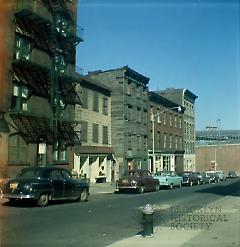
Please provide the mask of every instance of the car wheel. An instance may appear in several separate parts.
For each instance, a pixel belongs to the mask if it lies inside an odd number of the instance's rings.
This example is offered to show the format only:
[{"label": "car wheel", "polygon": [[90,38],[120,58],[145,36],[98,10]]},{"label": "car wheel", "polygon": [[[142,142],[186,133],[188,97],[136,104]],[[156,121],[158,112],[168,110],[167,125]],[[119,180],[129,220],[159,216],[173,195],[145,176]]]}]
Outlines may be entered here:
[{"label": "car wheel", "polygon": [[159,191],[160,187],[161,186],[157,185],[156,184],[155,189],[156,192]]},{"label": "car wheel", "polygon": [[145,186],[140,186],[138,190],[138,191],[140,194],[144,193],[145,188],[143,187]]},{"label": "car wheel", "polygon": [[39,199],[37,201],[37,205],[41,207],[44,207],[48,205],[49,199],[49,195],[47,194],[43,194],[41,195],[40,195]]},{"label": "car wheel", "polygon": [[79,195],[78,201],[85,202],[88,200],[88,195],[89,195],[87,190],[85,188],[84,190],[80,192],[80,197]]},{"label": "car wheel", "polygon": [[193,181],[190,181],[189,186],[192,187],[193,185]]}]

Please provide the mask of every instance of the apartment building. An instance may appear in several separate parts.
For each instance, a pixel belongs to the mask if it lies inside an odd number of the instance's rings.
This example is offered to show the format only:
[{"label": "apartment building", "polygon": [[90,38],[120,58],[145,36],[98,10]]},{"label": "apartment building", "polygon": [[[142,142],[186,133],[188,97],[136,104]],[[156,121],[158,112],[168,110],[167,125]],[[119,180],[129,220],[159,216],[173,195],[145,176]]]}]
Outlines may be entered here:
[{"label": "apartment building", "polygon": [[77,13],[77,1],[53,0],[14,0],[10,1],[1,1],[0,12],[2,22],[0,24],[1,36],[0,53],[0,135],[0,177],[11,176],[24,166],[54,164],[69,167],[73,167],[73,147],[80,143],[78,135],[74,130],[76,124],[75,117],[75,106],[81,103],[74,87],[79,81],[78,76],[75,72],[75,61],[76,45],[83,40],[82,35],[76,25]]},{"label": "apartment building", "polygon": [[166,98],[184,107],[185,109],[183,117],[183,125],[184,133],[183,137],[184,141],[184,170],[187,171],[194,171],[196,170],[196,166],[195,143],[195,102],[198,97],[193,93],[187,89],[180,89],[170,88],[160,91],[156,92]]},{"label": "apartment building", "polygon": [[75,130],[80,132],[81,145],[75,147],[74,171],[76,171],[81,177],[85,177],[94,183],[99,182],[109,182],[114,181],[118,173],[118,167],[113,155],[113,152],[111,146],[111,89],[99,82],[82,75],[81,79],[81,83],[77,85],[77,90],[82,102],[81,106],[76,107],[75,112],[76,119],[79,119],[80,125],[76,126]]},{"label": "apartment building", "polygon": [[149,166],[149,170],[153,173],[164,170],[175,171],[180,174],[183,170],[183,157],[184,153],[183,138],[183,116],[185,108],[163,97],[158,94],[153,92],[149,92],[148,125],[148,148]]},{"label": "apartment building", "polygon": [[119,176],[121,176],[126,170],[136,168],[147,168],[148,166],[147,136],[148,86],[149,78],[140,74],[127,66],[105,71],[96,71],[88,73],[88,77],[99,81],[106,86],[110,87],[112,92],[111,95],[111,102],[112,138],[112,147],[116,161],[119,165]]}]

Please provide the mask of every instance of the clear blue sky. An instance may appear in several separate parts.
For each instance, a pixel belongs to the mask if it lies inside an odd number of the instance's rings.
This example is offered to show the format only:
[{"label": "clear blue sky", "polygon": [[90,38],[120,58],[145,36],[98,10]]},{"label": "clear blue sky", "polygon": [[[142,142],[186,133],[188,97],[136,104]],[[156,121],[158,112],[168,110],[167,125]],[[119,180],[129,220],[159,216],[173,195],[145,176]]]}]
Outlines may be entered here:
[{"label": "clear blue sky", "polygon": [[196,129],[201,130],[210,125],[217,125],[217,121],[220,117],[220,129],[240,129],[240,0],[232,0],[147,0],[78,0],[78,24],[84,28],[84,42],[77,45],[77,66],[82,68],[84,73],[95,70],[106,70],[126,65],[140,73],[150,78],[149,89],[154,90],[164,89],[168,87],[187,88],[199,97],[196,101]]}]

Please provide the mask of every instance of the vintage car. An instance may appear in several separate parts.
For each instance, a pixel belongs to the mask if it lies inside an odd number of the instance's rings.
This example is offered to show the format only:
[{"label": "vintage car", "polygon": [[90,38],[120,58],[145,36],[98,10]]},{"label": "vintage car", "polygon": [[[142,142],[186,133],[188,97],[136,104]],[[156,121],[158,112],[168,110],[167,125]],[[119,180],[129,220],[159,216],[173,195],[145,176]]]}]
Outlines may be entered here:
[{"label": "vintage car", "polygon": [[67,169],[50,166],[44,167],[35,167],[23,168],[16,178],[10,180],[4,185],[2,189],[2,193],[1,197],[7,199],[11,202],[14,202],[18,200],[29,200],[31,199],[36,201],[38,206],[42,207],[47,206],[50,200],[61,200],[72,199],[80,201],[87,201],[89,193],[89,185],[86,181],[82,181],[78,180],[72,178],[71,173]]},{"label": "vintage car", "polygon": [[171,189],[174,187],[181,187],[182,185],[183,179],[182,177],[177,175],[174,171],[159,171],[161,172],[157,172],[154,177],[155,178],[159,180],[159,183],[160,187],[167,187]]},{"label": "vintage car", "polygon": [[186,171],[181,174],[181,175],[183,179],[182,185],[194,186],[192,185],[196,184],[199,185],[201,182],[199,176],[194,172],[190,171]]},{"label": "vintage car", "polygon": [[227,177],[230,178],[236,178],[238,176],[236,172],[237,171],[229,171]]},{"label": "vintage car", "polygon": [[154,178],[148,170],[144,170],[136,169],[137,170],[132,170],[126,171],[122,177],[117,181],[116,182],[116,188],[119,192],[128,191],[126,190],[136,191],[140,193],[144,193],[146,191],[158,191],[159,189],[159,180]]},{"label": "vintage car", "polygon": [[221,181],[225,181],[227,178],[224,172],[222,171],[216,171],[216,173]]},{"label": "vintage car", "polygon": [[215,183],[220,181],[220,178],[218,174],[214,171],[208,171],[206,172],[207,176],[211,177],[210,178],[210,181],[211,183]]}]

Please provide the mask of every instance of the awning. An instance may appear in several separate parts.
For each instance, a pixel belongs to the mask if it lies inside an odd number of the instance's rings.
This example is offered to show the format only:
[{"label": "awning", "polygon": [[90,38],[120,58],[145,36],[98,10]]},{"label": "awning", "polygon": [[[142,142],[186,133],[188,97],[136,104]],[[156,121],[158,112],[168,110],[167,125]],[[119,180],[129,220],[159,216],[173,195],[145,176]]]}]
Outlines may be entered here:
[{"label": "awning", "polygon": [[113,154],[113,151],[111,147],[94,146],[76,146],[74,149],[75,154],[78,155],[105,155],[107,156]]},{"label": "awning", "polygon": [[[29,116],[18,114],[11,114],[11,118],[15,126],[16,132],[20,134],[25,140],[28,143],[38,143],[41,141],[45,141],[49,144],[53,144],[53,131],[50,125],[50,119],[37,117]],[[81,144],[80,143],[80,141],[72,125],[72,123],[67,123],[59,122],[58,125],[58,138],[63,138],[66,140],[67,146],[72,146]]]}]

